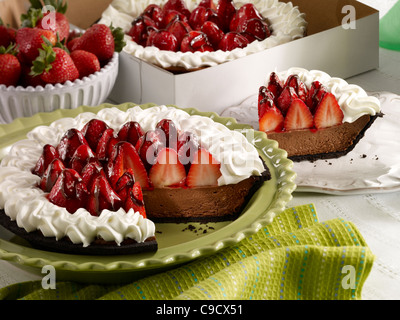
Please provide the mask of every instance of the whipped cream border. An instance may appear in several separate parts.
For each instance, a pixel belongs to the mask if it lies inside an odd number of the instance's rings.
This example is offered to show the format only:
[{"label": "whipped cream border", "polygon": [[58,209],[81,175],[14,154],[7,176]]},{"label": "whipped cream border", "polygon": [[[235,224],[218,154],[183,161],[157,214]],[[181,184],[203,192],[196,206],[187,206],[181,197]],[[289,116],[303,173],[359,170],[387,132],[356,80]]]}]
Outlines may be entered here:
[{"label": "whipped cream border", "polygon": [[[291,2],[285,3],[274,0],[255,0],[253,3],[263,16],[268,20],[272,30],[271,36],[262,41],[254,41],[246,47],[242,49],[238,48],[228,52],[220,50],[213,52],[173,52],[159,49],[155,47],[144,47],[132,41],[131,37],[127,35],[125,37],[127,44],[124,49],[125,52],[135,57],[164,68],[175,67],[182,67],[189,70],[204,67],[215,66],[222,63],[230,61],[286,43],[303,37],[306,33],[307,25],[304,14],[299,11]],[[115,27],[120,27],[126,32],[130,31],[131,24],[134,18],[138,17],[150,3],[162,5],[168,0],[114,0],[103,13],[100,22],[109,25],[112,23]],[[184,0],[189,10],[192,11],[202,0]],[[249,1],[233,0],[236,7],[238,8]]]},{"label": "whipped cream border", "polygon": [[[336,77],[332,77],[328,74],[319,70],[309,70],[297,67],[293,67],[285,71],[280,72],[276,72],[279,77],[282,81],[286,81],[289,76],[295,74],[306,84],[309,89],[313,81],[320,81],[336,98],[343,112],[344,116],[343,123],[346,122],[352,123],[364,115],[369,115],[373,116],[377,114],[381,111],[381,104],[378,98],[368,95],[364,89],[357,85],[350,84],[343,79]],[[268,76],[265,84],[266,86],[268,84],[269,76]]]},{"label": "whipped cream border", "polygon": [[163,119],[172,119],[180,130],[194,132],[198,137],[201,145],[207,148],[221,164],[221,177],[218,181],[220,185],[235,183],[239,182],[253,175],[260,175],[265,170],[257,150],[246,138],[243,134],[237,131],[233,131],[207,117],[190,115],[184,111],[171,107],[159,106],[143,109],[137,106],[125,112],[114,107],[101,110],[97,115],[89,112],[82,113],[74,118],[64,118],[54,121],[50,126],[39,126],[27,134],[27,139],[19,141],[12,146],[10,152],[2,161],[0,167],[0,206],[12,220],[17,222],[18,226],[29,232],[39,230],[47,237],[55,237],[59,239],[68,236],[73,243],[81,243],[86,247],[99,236],[108,241],[114,241],[119,245],[125,238],[131,238],[139,242],[143,242],[148,238],[155,235],[155,225],[151,220],[143,218],[138,212],[119,210],[115,212],[104,210],[99,217],[91,216],[87,210],[82,208],[72,215],[64,208],[52,204],[46,197],[46,193],[36,186],[41,179],[30,172],[41,155],[44,144],[51,144],[56,146],[65,132],[71,128],[81,129],[89,120],[96,118],[105,121],[111,128],[118,129],[125,123],[132,120],[138,121],[145,131],[155,128],[156,123]]}]

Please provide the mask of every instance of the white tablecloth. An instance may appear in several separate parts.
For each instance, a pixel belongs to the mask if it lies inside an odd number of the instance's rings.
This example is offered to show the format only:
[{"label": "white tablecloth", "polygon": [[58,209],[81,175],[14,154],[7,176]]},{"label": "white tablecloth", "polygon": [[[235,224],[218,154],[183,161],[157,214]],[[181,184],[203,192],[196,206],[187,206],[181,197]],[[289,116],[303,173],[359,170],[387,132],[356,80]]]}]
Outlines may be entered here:
[{"label": "white tablecloth", "polygon": [[[287,206],[293,206],[314,203],[321,221],[324,221],[339,217],[353,222],[361,232],[376,257],[371,273],[365,284],[363,292],[363,299],[367,300],[372,299],[400,300],[400,191],[388,193],[376,193],[356,195],[333,195],[314,193],[301,193],[295,192],[293,199]],[[395,93],[400,95],[400,52],[380,49],[380,65],[379,69],[367,72],[347,80],[352,83],[358,84],[368,91],[375,92],[383,91]],[[0,261],[0,288],[19,282],[43,279],[40,275],[29,273],[12,264],[5,261]],[[381,18],[388,11],[397,0],[361,0],[367,4],[379,10]]]}]

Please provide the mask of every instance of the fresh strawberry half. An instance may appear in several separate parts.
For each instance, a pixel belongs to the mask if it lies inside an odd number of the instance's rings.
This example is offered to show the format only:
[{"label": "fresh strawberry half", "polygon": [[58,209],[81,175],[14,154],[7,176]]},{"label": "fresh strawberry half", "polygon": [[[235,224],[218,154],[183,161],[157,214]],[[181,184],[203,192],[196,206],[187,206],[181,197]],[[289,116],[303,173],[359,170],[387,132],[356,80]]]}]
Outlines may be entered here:
[{"label": "fresh strawberry half", "polygon": [[328,91],[327,88],[318,81],[314,81],[311,85],[306,101],[306,103],[309,107],[312,113],[315,114],[316,109],[323,97]]},{"label": "fresh strawberry half", "polygon": [[122,201],[118,195],[114,191],[105,177],[99,174],[92,182],[88,189],[89,193],[86,208],[92,216],[99,216],[103,210],[107,210],[116,211],[122,207]]},{"label": "fresh strawberry half", "polygon": [[202,148],[197,151],[187,176],[186,183],[189,188],[208,186],[218,186],[218,179],[221,177],[220,164],[206,149]]},{"label": "fresh strawberry half", "polygon": [[236,9],[233,3],[233,0],[219,0],[216,11],[219,18],[219,21],[220,27],[224,32],[228,32],[230,28],[230,24],[232,19],[235,15],[236,13]]},{"label": "fresh strawberry half", "polygon": [[164,119],[157,123],[156,128],[160,130],[164,133],[165,137],[164,139],[166,147],[171,148],[177,150],[178,131],[173,121],[169,119]]},{"label": "fresh strawberry half", "polygon": [[325,128],[341,124],[343,120],[344,116],[343,112],[340,107],[335,97],[332,93],[326,93],[323,97],[316,109],[314,117],[315,127],[318,129]]},{"label": "fresh strawberry half", "polygon": [[245,48],[249,43],[248,39],[246,37],[239,33],[235,32],[227,32],[222,38],[219,44],[219,49],[223,51],[231,51],[237,48]]},{"label": "fresh strawberry half", "polygon": [[184,1],[182,0],[168,0],[165,4],[163,8],[164,12],[167,12],[173,10],[177,11],[184,15],[188,20],[190,16],[190,12],[187,7]]},{"label": "fresh strawberry half", "polygon": [[108,161],[109,158],[115,145],[120,141],[119,137],[115,137],[114,133],[114,129],[110,128],[107,128],[102,134],[102,135],[97,144],[96,149],[97,158],[101,161]]},{"label": "fresh strawberry half", "polygon": [[161,50],[176,51],[178,50],[179,46],[179,44],[177,38],[170,32],[166,30],[158,30],[153,32],[152,32],[147,39],[147,41],[146,45],[149,46],[154,46]]},{"label": "fresh strawberry half", "polygon": [[81,173],[82,169],[91,161],[97,161],[97,158],[95,154],[89,146],[90,145],[82,144],[77,148],[72,157],[70,163],[70,168],[74,169],[75,170],[79,173]]},{"label": "fresh strawberry half", "polygon": [[215,22],[211,21],[207,21],[202,25],[200,30],[204,33],[205,33],[214,50],[218,50],[218,46],[224,35],[223,31],[221,30]]},{"label": "fresh strawberry half", "polygon": [[136,181],[130,190],[127,198],[126,199],[124,203],[124,210],[127,212],[132,209],[135,212],[139,212],[140,216],[141,214],[143,218],[146,218],[146,214],[143,196],[142,189],[140,185],[141,184],[137,182]]},{"label": "fresh strawberry half", "polygon": [[157,157],[156,162],[150,170],[149,177],[152,183],[155,188],[172,187],[180,187],[184,186],[186,177],[186,171],[184,165],[179,161],[179,157],[177,153],[174,149],[169,148],[165,148],[160,151]]},{"label": "fresh strawberry half", "polygon": [[68,212],[72,213],[76,212],[79,208],[84,207],[87,201],[88,191],[80,176],[76,171],[72,169],[67,168],[62,171],[48,196],[49,201],[56,205],[66,208]]},{"label": "fresh strawberry half", "polygon": [[91,184],[95,178],[99,175],[106,177],[106,175],[102,166],[99,162],[95,161],[90,161],[92,162],[88,162],[82,170],[81,173],[81,177],[83,182],[86,186],[91,185]]},{"label": "fresh strawberry half", "polygon": [[203,32],[194,30],[190,32],[185,35],[181,42],[181,51],[184,52],[193,52],[197,51],[202,52],[212,51],[214,50],[205,33]]},{"label": "fresh strawberry half", "polygon": [[[156,160],[158,154],[165,146],[166,148],[165,133],[160,129],[156,129],[154,130],[150,130],[145,133],[139,140],[135,149],[137,150],[144,165],[147,170],[149,170]],[[144,187],[144,185],[141,186]]]},{"label": "fresh strawberry half", "polygon": [[128,198],[129,194],[129,193],[135,182],[133,170],[132,169],[128,169],[118,180],[115,187],[115,190],[123,202]]},{"label": "fresh strawberry half", "polygon": [[139,182],[143,188],[149,188],[150,184],[147,172],[145,167],[138,153],[133,145],[127,142],[123,141],[117,143],[114,147],[109,160],[107,166],[106,172],[112,186],[115,187],[118,180],[124,173],[130,169],[133,171],[134,175],[135,181]]},{"label": "fresh strawberry half", "polygon": [[60,175],[65,168],[64,164],[63,163],[60,159],[54,159],[47,167],[46,171],[44,173],[40,182],[40,188],[45,192],[50,192],[57,180]]},{"label": "fresh strawberry half", "polygon": [[287,80],[285,86],[287,86],[292,87],[295,91],[297,95],[301,100],[305,101],[307,98],[308,92],[307,88],[303,82],[300,79],[298,75],[291,75]]},{"label": "fresh strawberry half", "polygon": [[118,133],[118,137],[121,141],[125,141],[129,142],[135,146],[138,141],[144,134],[145,133],[143,129],[139,123],[135,121],[129,121],[122,126]]},{"label": "fresh strawberry half", "polygon": [[272,72],[270,76],[267,88],[273,94],[276,104],[276,99],[280,96],[283,89],[283,86],[281,81],[278,76],[275,72]]},{"label": "fresh strawberry half", "polygon": [[85,138],[91,149],[95,151],[100,140],[105,130],[109,129],[109,127],[104,121],[97,119],[93,119],[84,125],[84,126],[81,131]]},{"label": "fresh strawberry half", "polygon": [[273,95],[266,87],[260,88],[258,108],[259,118],[259,130],[266,132],[282,131],[284,122],[284,118],[281,112],[275,105],[273,98]]},{"label": "fresh strawberry half", "polygon": [[281,111],[283,115],[287,115],[285,114],[287,113],[289,108],[294,100],[299,98],[294,88],[290,87],[291,86],[286,86],[282,91],[278,98],[276,100],[276,105]]},{"label": "fresh strawberry half", "polygon": [[314,124],[313,117],[307,105],[300,99],[294,99],[291,104],[287,112],[284,122],[284,126],[287,131],[292,130],[312,128]]},{"label": "fresh strawberry half", "polygon": [[199,149],[200,149],[200,145],[197,137],[191,132],[183,132],[183,133],[179,135],[177,147],[179,159],[180,162],[185,166],[186,172],[188,172],[190,168],[190,166],[193,161],[194,157]]},{"label": "fresh strawberry half", "polygon": [[39,176],[40,177],[42,177],[48,166],[53,160],[59,158],[59,154],[55,147],[49,144],[47,144],[43,147],[43,151],[36,164],[32,171],[32,173]]},{"label": "fresh strawberry half", "polygon": [[74,128],[70,129],[64,134],[56,148],[60,158],[68,166],[75,152],[80,145],[84,144],[88,144],[84,136],[80,130]]}]

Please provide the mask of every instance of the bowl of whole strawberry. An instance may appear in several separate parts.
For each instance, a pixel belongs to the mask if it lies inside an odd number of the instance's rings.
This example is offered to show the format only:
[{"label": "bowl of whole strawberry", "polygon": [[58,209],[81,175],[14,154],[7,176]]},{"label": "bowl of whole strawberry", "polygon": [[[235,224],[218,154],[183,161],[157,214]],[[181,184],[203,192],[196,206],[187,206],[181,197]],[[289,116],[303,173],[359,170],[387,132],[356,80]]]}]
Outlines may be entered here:
[{"label": "bowl of whole strawberry", "polygon": [[48,112],[60,109],[73,109],[82,105],[91,106],[97,106],[105,101],[113,88],[118,74],[119,54],[124,45],[122,29],[102,24],[95,24],[83,32],[70,30],[70,24],[64,14],[67,6],[62,0],[55,0],[45,1],[46,4],[50,3],[57,10],[52,23],[50,17],[51,12],[42,12],[41,1],[31,1],[31,6],[27,12],[21,16],[21,25],[17,30],[4,26],[0,21],[0,122],[8,123],[19,117],[27,117],[39,112]]}]

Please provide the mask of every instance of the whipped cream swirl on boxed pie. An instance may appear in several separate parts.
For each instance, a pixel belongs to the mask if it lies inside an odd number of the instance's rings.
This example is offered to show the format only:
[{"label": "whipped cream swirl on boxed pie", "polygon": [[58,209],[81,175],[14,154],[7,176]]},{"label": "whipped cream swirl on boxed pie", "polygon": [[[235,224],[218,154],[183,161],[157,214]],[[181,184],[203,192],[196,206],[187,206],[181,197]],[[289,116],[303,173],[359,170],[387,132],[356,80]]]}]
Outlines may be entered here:
[{"label": "whipped cream swirl on boxed pie", "polygon": [[284,82],[292,75],[298,75],[300,79],[307,87],[311,86],[312,82],[317,81],[321,82],[336,98],[344,116],[343,123],[347,122],[352,123],[364,115],[376,116],[381,110],[381,105],[379,99],[373,96],[369,96],[365,90],[358,85],[350,84],[342,78],[332,77],[328,74],[319,70],[307,70],[303,68],[295,67],[278,73],[279,78]]},{"label": "whipped cream swirl on boxed pie", "polygon": [[27,139],[19,141],[13,145],[9,153],[2,161],[0,168],[0,206],[11,219],[28,232],[40,230],[45,237],[54,237],[60,239],[66,236],[74,243],[81,243],[86,247],[99,236],[106,241],[114,241],[119,245],[124,239],[129,238],[142,242],[155,235],[155,226],[153,222],[131,209],[127,212],[122,209],[115,211],[103,210],[99,216],[92,216],[85,208],[80,208],[73,214],[69,213],[65,208],[55,205],[48,200],[45,193],[37,186],[41,178],[31,172],[41,154],[44,145],[49,144],[55,146],[67,130],[74,128],[81,130],[85,124],[94,118],[102,120],[114,129],[118,129],[125,123],[129,121],[138,121],[144,130],[154,129],[156,123],[163,119],[172,119],[179,130],[190,131],[196,134],[201,145],[209,150],[221,164],[221,176],[218,181],[219,185],[235,184],[252,176],[260,176],[265,169],[256,149],[240,132],[233,131],[209,118],[195,115],[191,116],[184,111],[175,108],[163,106],[157,106],[146,109],[135,107],[125,112],[115,108],[107,108],[100,111],[97,115],[89,112],[83,113],[75,118],[65,118],[55,121],[49,126],[39,126],[27,134]]},{"label": "whipped cream swirl on boxed pie", "polygon": [[[266,18],[271,29],[271,36],[261,41],[254,41],[244,48],[237,48],[231,51],[225,51],[219,50],[211,52],[175,52],[164,50],[160,50],[155,47],[144,47],[135,42],[127,35],[125,40],[127,44],[124,49],[125,52],[150,63],[164,68],[179,67],[187,69],[193,69],[213,66],[230,61],[255,53],[301,38],[305,35],[307,24],[304,14],[299,11],[291,2],[285,3],[274,0],[258,0],[252,2],[264,18]],[[100,22],[109,25],[112,23],[115,27],[121,27],[125,32],[129,31],[133,19],[139,16],[149,4],[156,4],[162,7],[166,2],[166,0],[114,0],[108,8],[104,11]],[[190,12],[202,1],[201,0],[183,0]],[[248,1],[233,0],[236,9],[245,4],[249,2]]]}]

